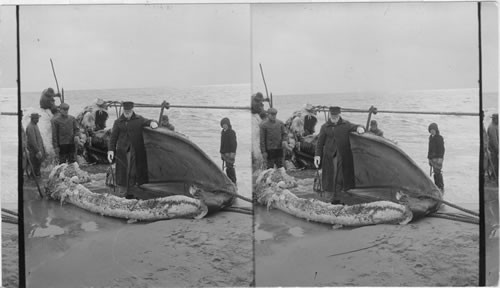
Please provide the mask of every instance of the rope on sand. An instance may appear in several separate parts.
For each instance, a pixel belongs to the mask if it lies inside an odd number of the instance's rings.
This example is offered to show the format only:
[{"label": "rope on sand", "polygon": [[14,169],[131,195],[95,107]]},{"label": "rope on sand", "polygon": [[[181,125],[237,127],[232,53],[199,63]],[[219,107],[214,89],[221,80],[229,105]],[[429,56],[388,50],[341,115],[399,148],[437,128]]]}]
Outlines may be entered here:
[{"label": "rope on sand", "polygon": [[2,214],[2,222],[4,222],[14,224],[18,224],[18,219],[17,217],[13,217],[6,214]]},{"label": "rope on sand", "polygon": [[479,219],[474,218],[466,215],[462,216],[448,214],[440,213],[434,213],[427,216],[430,217],[441,218],[445,219],[463,222],[472,224],[476,224],[479,225]]},{"label": "rope on sand", "polygon": [[12,215],[16,217],[18,217],[18,213],[14,211],[4,208],[1,208],[1,211]]},{"label": "rope on sand", "polygon": [[240,207],[227,207],[222,210],[224,211],[233,212],[245,214],[249,215],[253,215],[253,211],[249,209],[247,209]]},{"label": "rope on sand", "polygon": [[449,202],[439,198],[429,195],[425,195],[421,194],[420,196],[429,198],[443,203],[444,204],[454,208],[462,211],[473,215],[479,217],[479,213],[472,211]]},{"label": "rope on sand", "polygon": [[239,195],[239,194],[228,191],[220,191],[234,196],[237,198],[239,198],[250,203],[253,203],[252,199],[250,199],[241,195]]}]

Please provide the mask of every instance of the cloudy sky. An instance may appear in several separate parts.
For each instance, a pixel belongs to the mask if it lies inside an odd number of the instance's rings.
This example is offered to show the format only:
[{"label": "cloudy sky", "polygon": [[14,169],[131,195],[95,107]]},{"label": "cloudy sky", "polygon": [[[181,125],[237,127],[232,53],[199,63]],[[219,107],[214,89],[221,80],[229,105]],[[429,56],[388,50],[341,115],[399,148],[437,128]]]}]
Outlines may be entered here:
[{"label": "cloudy sky", "polygon": [[[276,5],[264,4],[252,6],[253,80],[253,91],[265,91],[258,64],[262,63],[269,89],[276,94],[295,94],[349,91],[376,91],[471,88],[478,87],[478,42],[477,3],[337,3]],[[490,85],[486,88],[497,91],[498,72],[490,67],[497,67],[498,40],[494,33],[498,33],[496,19],[495,6],[483,7],[483,47],[487,48],[485,62],[495,64],[486,67]]]},{"label": "cloudy sky", "polygon": [[[326,93],[340,91],[371,91],[433,89],[477,88],[478,72],[478,57],[477,4],[473,2],[433,3],[398,3],[244,4],[152,5],[20,6],[21,43],[21,78],[24,91],[40,91],[49,86],[55,86],[49,59],[53,59],[60,85],[67,89],[135,88],[143,87],[244,83],[253,82],[253,91],[265,91],[258,64],[262,63],[270,91],[280,94]],[[483,78],[485,91],[498,91],[498,17],[494,3],[483,3]],[[0,12],[0,87],[16,87],[16,58],[15,7],[2,6]]]},{"label": "cloudy sky", "polygon": [[201,85],[250,83],[250,10],[248,4],[230,5],[215,5],[98,5],[76,6],[22,6],[20,10],[21,79],[23,91],[39,91],[49,86],[55,86],[49,59],[53,59],[59,83],[67,89],[133,88],[167,86],[175,87]]}]

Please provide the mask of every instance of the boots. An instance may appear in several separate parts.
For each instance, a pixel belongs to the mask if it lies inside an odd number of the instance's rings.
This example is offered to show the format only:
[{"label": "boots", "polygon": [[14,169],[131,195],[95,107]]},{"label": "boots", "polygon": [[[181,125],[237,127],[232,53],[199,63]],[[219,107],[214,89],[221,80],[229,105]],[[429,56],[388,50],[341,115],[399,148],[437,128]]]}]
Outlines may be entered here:
[{"label": "boots", "polygon": [[436,173],[435,171],[434,176],[434,181],[437,187],[443,192],[444,192],[444,185],[442,173]]},{"label": "boots", "polygon": [[236,173],[234,168],[232,167],[226,167],[226,173],[227,175],[234,184],[236,184]]}]

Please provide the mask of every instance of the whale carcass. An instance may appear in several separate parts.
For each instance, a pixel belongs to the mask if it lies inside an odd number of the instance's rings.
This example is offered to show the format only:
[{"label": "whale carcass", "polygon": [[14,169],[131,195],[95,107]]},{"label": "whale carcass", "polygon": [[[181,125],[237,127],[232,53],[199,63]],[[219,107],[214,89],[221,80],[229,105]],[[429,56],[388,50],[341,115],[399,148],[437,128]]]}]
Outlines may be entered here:
[{"label": "whale carcass", "polygon": [[[91,191],[85,184],[98,180],[99,176],[91,175],[81,170],[76,162],[71,164],[61,164],[55,167],[51,172],[46,187],[46,194],[49,198],[72,204],[88,211],[111,217],[149,221],[177,218],[202,218],[207,214],[208,210],[205,204],[201,200],[180,195],[164,197],[146,200],[131,199],[127,199],[106,193],[96,193]],[[191,189],[194,195],[197,189]]]},{"label": "whale carcass", "polygon": [[155,220],[179,217],[197,218],[209,213],[218,211],[232,205],[238,189],[216,164],[195,144],[181,134],[160,127],[156,129],[144,128],[143,133],[148,166],[148,174],[149,182],[137,187],[132,187],[130,191],[137,199],[126,199],[106,193],[95,193],[81,184],[88,183],[93,176],[81,171],[76,163],[70,165],[64,164],[55,167],[50,175],[47,190],[51,198],[57,199],[68,202],[87,210],[109,216],[142,220]]},{"label": "whale carcass", "polygon": [[[254,192],[260,204],[276,208],[301,218],[326,223],[353,226],[382,223],[406,223],[411,220],[420,218],[435,212],[439,209],[443,194],[431,180],[408,155],[392,142],[384,138],[367,133],[363,134],[351,133],[349,137],[354,160],[355,188],[345,191],[337,191],[338,198],[346,205],[333,205],[312,199],[303,199],[296,196],[288,189],[294,186],[294,179],[285,173],[284,169],[262,171],[257,180]],[[313,159],[316,142],[315,136],[310,136],[298,146],[303,148],[300,152]],[[311,187],[301,187],[301,189],[313,190],[312,184]]]},{"label": "whale carcass", "polygon": [[405,224],[412,220],[412,211],[405,205],[399,204],[389,201],[379,201],[349,206],[329,204],[315,199],[309,199],[299,198],[287,189],[297,186],[294,178],[286,174],[284,168],[278,169],[269,169],[260,173],[256,181],[254,192],[258,202],[270,208],[272,207],[297,217],[316,222],[346,226],[359,226],[377,224]]}]

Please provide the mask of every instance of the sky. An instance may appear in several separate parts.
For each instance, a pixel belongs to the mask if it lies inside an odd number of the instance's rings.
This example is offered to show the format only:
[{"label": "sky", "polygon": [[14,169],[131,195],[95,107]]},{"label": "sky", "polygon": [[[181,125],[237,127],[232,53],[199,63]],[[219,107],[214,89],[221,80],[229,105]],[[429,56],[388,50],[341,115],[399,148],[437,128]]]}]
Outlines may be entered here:
[{"label": "sky", "polygon": [[[56,84],[49,62],[53,59],[59,84],[67,90],[84,89],[126,88],[252,83],[253,91],[265,91],[258,63],[263,65],[268,88],[275,94],[290,94],[403,90],[478,88],[478,55],[477,4],[473,2],[427,3],[396,3],[240,4],[158,5],[71,5],[21,6],[20,12],[21,82],[23,91],[40,91]],[[498,92],[498,14],[494,3],[483,3],[483,87],[486,92]],[[1,6],[0,14],[0,87],[16,87],[17,71],[16,59],[15,6]]]},{"label": "sky", "polygon": [[156,87],[183,87],[188,86],[250,83],[250,36],[249,5],[245,4],[233,5],[102,5],[68,6],[21,6],[20,11],[21,83],[23,91],[40,91],[49,86],[56,87],[49,59],[53,60],[59,86],[69,90]]},{"label": "sky", "polygon": [[[274,94],[296,94],[342,92],[383,91],[478,88],[478,40],[477,3],[455,2],[451,3],[329,3],[278,5],[270,4],[252,5],[252,64],[253,92],[265,90],[258,64],[262,64],[268,88]],[[498,91],[498,37],[497,17],[494,4],[483,9],[483,13],[483,46],[489,49],[483,59],[488,65],[483,76],[488,78],[486,90]]]},{"label": "sky", "polygon": [[16,49],[17,45],[16,34],[16,11],[14,6],[0,6],[0,88],[13,88],[17,87],[17,53]]}]

